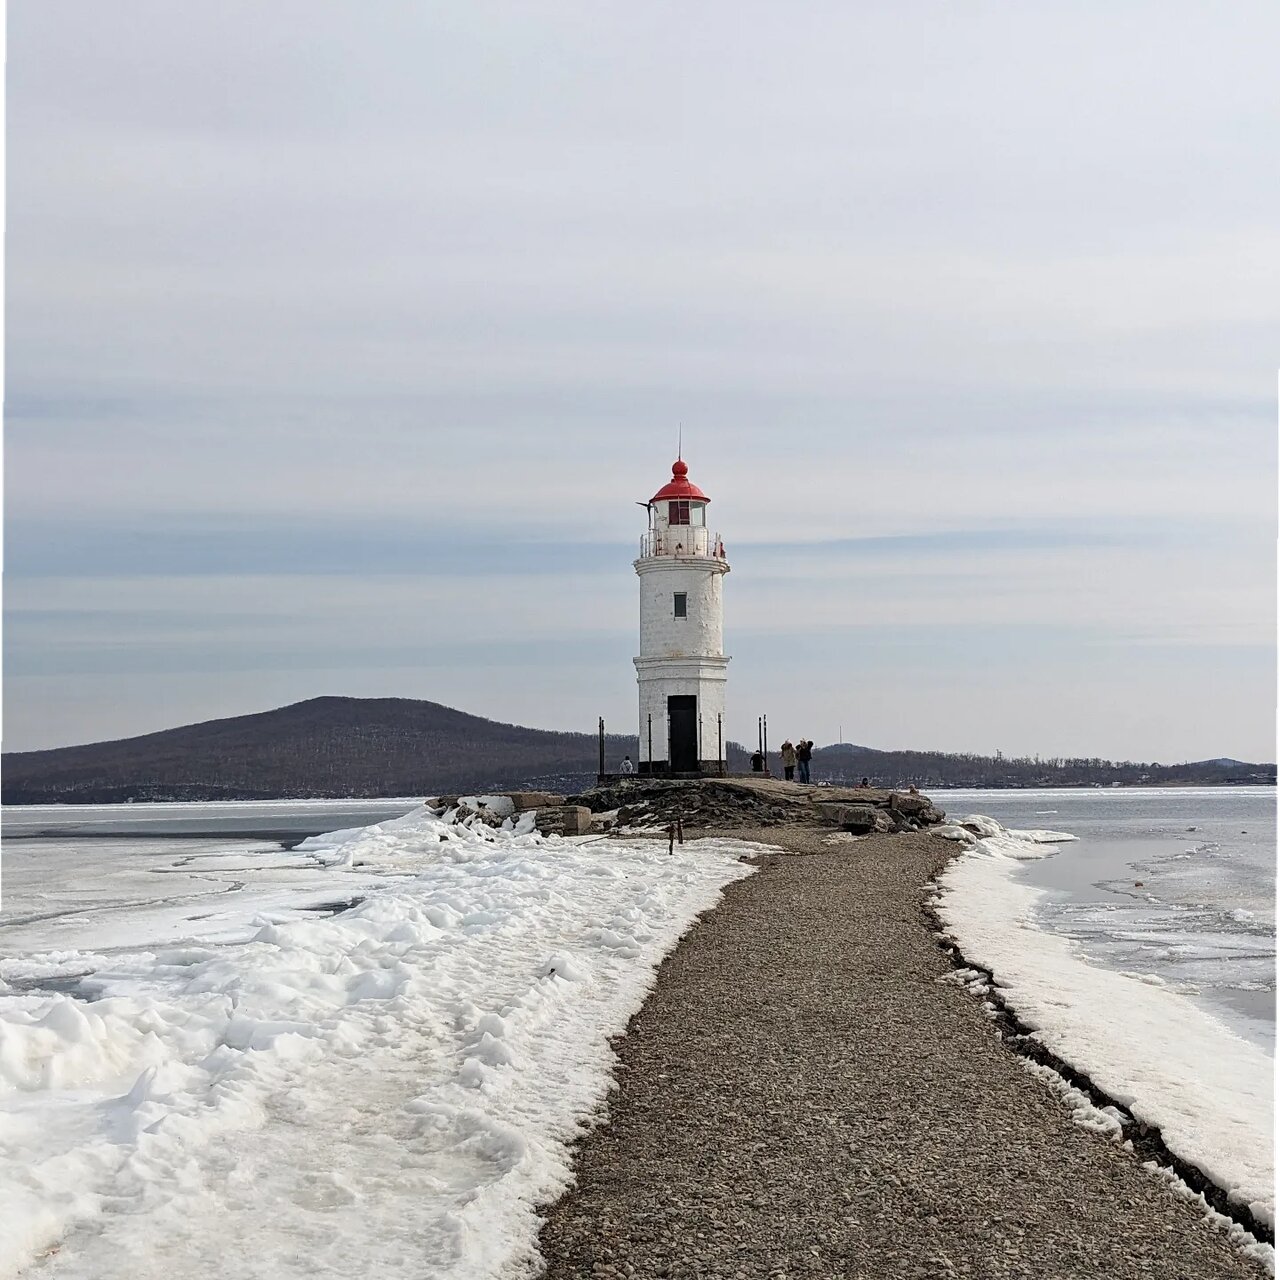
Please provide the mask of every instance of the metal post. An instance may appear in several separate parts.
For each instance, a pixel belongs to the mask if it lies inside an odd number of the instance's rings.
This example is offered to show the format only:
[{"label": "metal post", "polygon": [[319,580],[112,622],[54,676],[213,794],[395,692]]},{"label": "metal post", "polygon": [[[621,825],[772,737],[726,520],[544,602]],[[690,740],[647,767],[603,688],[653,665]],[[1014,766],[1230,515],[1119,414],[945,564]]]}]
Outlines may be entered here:
[{"label": "metal post", "polygon": [[698,718],[698,740],[697,763],[698,771],[701,772],[703,757],[702,734],[703,716],[699,709]]},{"label": "metal post", "polygon": [[648,720],[648,772],[652,775],[652,714],[648,713],[647,722]]},{"label": "metal post", "polygon": [[769,774],[768,751],[768,743],[767,714],[762,717],[762,730],[763,752],[765,759],[765,773]]},{"label": "metal post", "polygon": [[763,745],[762,718],[758,716],[758,721],[757,748],[763,755]]},{"label": "metal post", "polygon": [[717,720],[717,760],[718,770],[722,776],[725,772],[725,764],[723,746],[722,713],[718,713]]},{"label": "metal post", "polygon": [[598,741],[599,753],[599,773],[602,777],[605,772],[605,722],[603,717],[600,717],[598,725],[599,743]]}]

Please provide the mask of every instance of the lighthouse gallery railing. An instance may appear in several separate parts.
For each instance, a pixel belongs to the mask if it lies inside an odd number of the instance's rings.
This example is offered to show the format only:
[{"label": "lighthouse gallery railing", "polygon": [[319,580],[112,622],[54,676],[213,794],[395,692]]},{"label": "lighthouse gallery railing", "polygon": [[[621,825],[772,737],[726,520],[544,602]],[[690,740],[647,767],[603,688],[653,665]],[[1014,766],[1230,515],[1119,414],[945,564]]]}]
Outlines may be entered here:
[{"label": "lighthouse gallery railing", "polygon": [[723,541],[718,534],[711,533],[705,526],[671,526],[664,532],[650,531],[640,538],[640,557],[667,556],[709,558],[721,560],[726,559]]}]

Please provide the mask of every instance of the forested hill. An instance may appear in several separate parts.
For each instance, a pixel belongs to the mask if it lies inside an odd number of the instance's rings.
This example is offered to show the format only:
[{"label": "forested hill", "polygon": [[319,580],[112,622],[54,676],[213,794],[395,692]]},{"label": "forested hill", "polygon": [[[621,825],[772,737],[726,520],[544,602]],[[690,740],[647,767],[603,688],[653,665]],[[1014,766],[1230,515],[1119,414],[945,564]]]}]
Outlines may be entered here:
[{"label": "forested hill", "polygon": [[[373,699],[322,697],[262,713],[206,722],[128,739],[42,751],[4,754],[0,798],[5,803],[84,802],[315,797],[409,796],[457,790],[582,787],[595,780],[598,762],[598,736],[544,731],[491,721],[431,702],[397,698]],[[635,756],[635,738],[609,737],[606,757],[613,768],[627,751]]]},{"label": "forested hill", "polygon": [[[6,804],[403,795],[526,788],[573,792],[595,779],[598,755],[597,736],[537,730],[483,719],[428,701],[323,697],[262,713],[213,721],[117,741],[43,751],[4,754],[1,797]],[[1116,763],[1098,759],[1040,760],[922,752],[885,752],[846,743],[815,750],[813,780],[857,781],[863,776],[880,786],[1019,786],[1224,784],[1275,781],[1275,766],[1219,760],[1177,765]],[[614,769],[626,751],[637,757],[635,737],[610,735],[605,748],[608,767]],[[748,766],[744,749],[728,743],[729,769],[743,772]],[[779,772],[775,743],[769,765]]]}]

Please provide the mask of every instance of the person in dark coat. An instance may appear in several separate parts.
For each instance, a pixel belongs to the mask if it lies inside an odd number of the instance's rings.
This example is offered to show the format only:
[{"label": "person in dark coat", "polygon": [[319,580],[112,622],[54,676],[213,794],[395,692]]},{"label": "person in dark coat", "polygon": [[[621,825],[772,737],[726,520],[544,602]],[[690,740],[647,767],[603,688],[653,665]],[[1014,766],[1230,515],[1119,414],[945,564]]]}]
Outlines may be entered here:
[{"label": "person in dark coat", "polygon": [[799,781],[806,784],[810,782],[810,766],[812,755],[813,741],[801,738],[796,748],[796,754],[798,769]]}]

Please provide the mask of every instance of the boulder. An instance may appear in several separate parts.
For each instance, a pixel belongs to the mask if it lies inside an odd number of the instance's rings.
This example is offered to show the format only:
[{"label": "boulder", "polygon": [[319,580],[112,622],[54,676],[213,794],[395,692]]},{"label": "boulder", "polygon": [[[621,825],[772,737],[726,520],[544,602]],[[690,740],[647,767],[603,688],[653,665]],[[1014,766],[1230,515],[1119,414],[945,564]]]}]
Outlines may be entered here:
[{"label": "boulder", "polygon": [[898,792],[894,792],[890,794],[888,802],[889,808],[910,816],[916,816],[933,807],[928,797],[923,795]]},{"label": "boulder", "polygon": [[886,815],[871,805],[849,805],[836,808],[833,817],[841,828],[854,834],[864,834],[888,829],[890,824]]},{"label": "boulder", "polygon": [[473,825],[477,822],[496,828],[501,826],[512,815],[502,810],[471,803],[464,796],[457,805],[456,822]]}]

